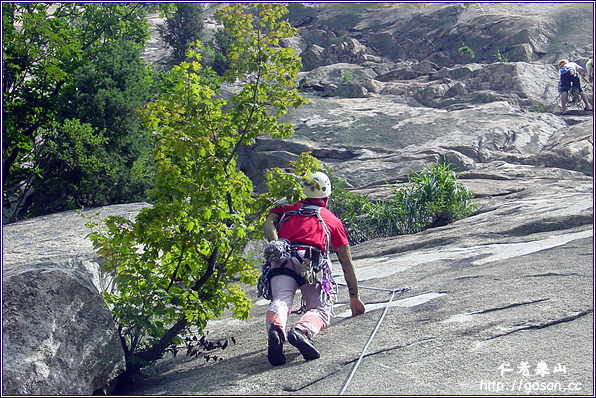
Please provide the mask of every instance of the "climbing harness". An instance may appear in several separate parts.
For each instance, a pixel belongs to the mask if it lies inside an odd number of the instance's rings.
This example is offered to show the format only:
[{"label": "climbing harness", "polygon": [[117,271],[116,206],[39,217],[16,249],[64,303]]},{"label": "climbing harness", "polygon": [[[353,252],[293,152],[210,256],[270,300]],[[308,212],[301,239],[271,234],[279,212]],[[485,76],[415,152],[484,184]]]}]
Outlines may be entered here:
[{"label": "climbing harness", "polygon": [[[263,297],[270,300],[271,296],[270,280],[273,276],[280,275],[286,275],[292,277],[300,287],[305,284],[317,285],[321,285],[324,296],[322,299],[325,304],[331,304],[334,302],[325,298],[337,295],[337,285],[333,279],[327,257],[317,248],[312,246],[300,244],[289,244],[281,243],[279,241],[273,241],[265,248],[265,259],[262,265],[261,275],[258,280],[257,287],[258,297]],[[297,261],[293,264],[299,264],[300,268],[300,272],[298,273],[288,266],[291,261]],[[280,255],[276,251],[283,247],[284,252]],[[272,245],[277,247],[269,249]]]},{"label": "climbing harness", "polygon": [[388,289],[377,288],[361,286],[359,284],[359,288],[366,289],[376,290],[387,291],[391,293],[391,297],[385,306],[385,309],[374,330],[361,353],[346,382],[341,391],[339,395],[343,395],[345,391],[349,385],[356,371],[368,348],[375,336],[387,313],[391,303],[395,297],[395,293],[410,290],[410,287],[406,287],[394,290]]}]

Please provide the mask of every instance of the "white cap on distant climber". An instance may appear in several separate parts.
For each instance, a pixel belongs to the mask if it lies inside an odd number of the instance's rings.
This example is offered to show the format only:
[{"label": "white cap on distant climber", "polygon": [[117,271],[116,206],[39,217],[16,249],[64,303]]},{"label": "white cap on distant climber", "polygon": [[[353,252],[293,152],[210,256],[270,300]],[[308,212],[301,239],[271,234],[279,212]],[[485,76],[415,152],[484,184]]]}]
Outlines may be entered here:
[{"label": "white cap on distant climber", "polygon": [[560,68],[564,65],[570,62],[568,61],[570,60],[564,59],[563,59],[559,61],[557,65]]}]

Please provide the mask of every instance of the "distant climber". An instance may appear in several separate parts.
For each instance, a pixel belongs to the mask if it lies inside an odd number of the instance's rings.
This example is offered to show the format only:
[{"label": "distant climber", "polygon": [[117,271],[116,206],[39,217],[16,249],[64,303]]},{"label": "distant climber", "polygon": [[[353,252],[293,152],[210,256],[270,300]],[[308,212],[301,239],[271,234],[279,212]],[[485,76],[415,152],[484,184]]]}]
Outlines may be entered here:
[{"label": "distant climber", "polygon": [[561,94],[561,113],[562,115],[566,114],[566,108],[568,96],[568,91],[573,87],[577,88],[580,95],[585,105],[584,111],[591,111],[592,109],[586,95],[583,91],[581,86],[580,75],[586,77],[586,70],[578,64],[565,59],[559,61],[557,65],[559,69],[560,76],[559,87],[559,91]]},{"label": "distant climber", "polygon": [[593,83],[593,72],[594,74],[593,65],[593,59],[591,59],[587,61],[586,68],[587,72],[588,80],[592,85]]}]

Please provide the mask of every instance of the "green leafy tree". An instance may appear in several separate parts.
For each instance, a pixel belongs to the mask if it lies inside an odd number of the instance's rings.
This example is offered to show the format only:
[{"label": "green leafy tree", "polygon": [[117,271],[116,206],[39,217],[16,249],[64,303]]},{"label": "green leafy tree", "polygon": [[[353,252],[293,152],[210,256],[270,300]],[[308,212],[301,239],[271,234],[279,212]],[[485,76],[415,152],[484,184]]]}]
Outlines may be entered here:
[{"label": "green leafy tree", "polygon": [[186,60],[186,54],[190,47],[191,43],[201,40],[204,28],[203,19],[203,5],[199,3],[175,3],[176,10],[170,17],[166,19],[165,24],[161,26],[159,30],[165,41],[172,50],[171,59],[171,64],[174,65]]},{"label": "green leafy tree", "polygon": [[215,32],[212,38],[208,44],[209,48],[207,64],[219,75],[222,76],[229,67],[231,62],[230,58],[226,54],[232,42],[232,38],[225,27],[223,28],[218,28]]},{"label": "green leafy tree", "polygon": [[[32,179],[39,174],[39,159],[35,157],[43,152],[40,148],[42,133],[56,128],[57,124],[71,117],[58,117],[59,103],[64,94],[76,92],[76,72],[99,62],[101,55],[113,50],[115,44],[129,42],[141,46],[149,37],[146,15],[148,11],[160,9],[167,11],[172,5],[162,4],[149,5],[140,3],[7,3],[2,4],[3,22],[3,205],[17,210],[15,218],[28,216],[27,209],[21,208],[29,195]],[[44,143],[52,139],[52,135],[46,135]]]},{"label": "green leafy tree", "polygon": [[[32,216],[72,209],[147,200],[147,191],[154,183],[153,149],[155,144],[155,136],[147,129],[143,127],[141,121],[135,114],[135,109],[155,99],[157,90],[153,75],[141,58],[142,48],[134,43],[125,41],[115,43],[98,56],[96,62],[89,63],[72,72],[73,83],[66,88],[56,102],[56,111],[54,127],[42,135],[43,139],[38,144],[39,152],[37,158],[38,178],[32,178],[32,194],[27,197],[31,204],[23,206]],[[77,120],[88,127],[83,134],[55,134],[61,130],[55,128],[55,124]],[[76,156],[65,157],[65,152],[69,153],[86,146],[94,136],[105,138],[92,152],[79,151]],[[88,167],[87,156],[92,156],[95,167]]]},{"label": "green leafy tree", "polygon": [[[41,137],[44,143],[37,147],[38,151],[36,157],[39,167],[39,172],[43,177],[32,180],[33,192],[28,198],[23,207],[29,208],[32,214],[43,214],[50,208],[56,211],[66,210],[80,207],[85,204],[94,203],[95,199],[87,188],[100,185],[97,180],[112,173],[105,161],[109,156],[105,148],[105,144],[108,140],[104,133],[97,130],[89,124],[83,124],[77,119],[66,119],[62,123],[54,122],[46,129],[41,130]],[[45,184],[40,188],[39,183]]]},{"label": "green leafy tree", "polygon": [[[221,79],[201,66],[199,54],[191,50],[187,55],[192,62],[183,62],[166,73],[162,83],[164,92],[160,99],[142,108],[140,114],[146,124],[159,135],[155,155],[157,167],[154,206],[142,210],[134,221],[112,216],[103,222],[105,230],[96,231],[90,236],[95,246],[105,259],[105,268],[113,276],[116,290],[105,294],[106,301],[112,309],[119,328],[126,355],[128,376],[147,364],[158,359],[190,329],[200,333],[208,320],[220,316],[228,308],[236,318],[247,319],[252,305],[240,284],[255,284],[259,270],[241,254],[249,238],[262,236],[261,227],[266,211],[274,204],[284,200],[295,201],[302,195],[298,178],[319,167],[318,161],[307,154],[302,154],[288,170],[274,169],[267,171],[269,192],[257,195],[249,178],[237,168],[236,160],[239,147],[253,143],[260,133],[283,139],[293,134],[291,124],[278,122],[290,107],[300,107],[305,101],[294,88],[301,62],[291,49],[278,48],[279,39],[296,34],[287,22],[278,20],[288,11],[283,5],[270,3],[249,4],[231,4],[215,16],[225,23],[235,40],[229,50],[232,66]],[[219,95],[220,84],[239,80],[245,83],[228,105]]]}]

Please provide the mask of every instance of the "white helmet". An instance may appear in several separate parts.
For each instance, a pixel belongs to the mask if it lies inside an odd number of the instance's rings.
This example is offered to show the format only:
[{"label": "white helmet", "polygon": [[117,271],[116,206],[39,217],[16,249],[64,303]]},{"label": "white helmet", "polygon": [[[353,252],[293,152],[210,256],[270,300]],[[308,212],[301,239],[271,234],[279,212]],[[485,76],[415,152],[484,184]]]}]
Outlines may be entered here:
[{"label": "white helmet", "polygon": [[303,185],[303,191],[307,198],[313,198],[320,199],[328,197],[331,195],[331,183],[329,177],[325,174],[321,172],[316,172],[311,174],[310,174],[309,178],[305,178]]}]

